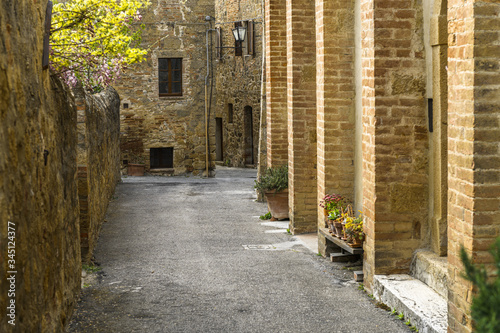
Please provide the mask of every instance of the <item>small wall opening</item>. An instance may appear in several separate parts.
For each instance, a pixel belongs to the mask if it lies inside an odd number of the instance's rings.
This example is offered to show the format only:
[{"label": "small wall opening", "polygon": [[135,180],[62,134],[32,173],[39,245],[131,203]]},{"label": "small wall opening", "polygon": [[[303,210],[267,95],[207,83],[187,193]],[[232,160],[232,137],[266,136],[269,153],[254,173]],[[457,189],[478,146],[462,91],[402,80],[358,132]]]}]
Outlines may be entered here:
[{"label": "small wall opening", "polygon": [[228,109],[228,123],[233,123],[234,112],[233,111],[233,104],[229,103],[227,107]]},{"label": "small wall opening", "polygon": [[216,131],[215,135],[216,147],[216,161],[223,161],[223,123],[222,118],[216,118]]},{"label": "small wall opening", "polygon": [[150,169],[169,168],[173,168],[173,147],[167,147],[163,148],[150,148]]}]

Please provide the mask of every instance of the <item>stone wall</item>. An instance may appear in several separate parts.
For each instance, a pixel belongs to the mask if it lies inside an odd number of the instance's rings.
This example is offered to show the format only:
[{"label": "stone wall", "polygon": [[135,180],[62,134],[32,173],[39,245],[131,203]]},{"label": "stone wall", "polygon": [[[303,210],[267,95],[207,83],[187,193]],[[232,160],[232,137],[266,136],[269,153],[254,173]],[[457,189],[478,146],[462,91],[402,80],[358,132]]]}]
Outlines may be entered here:
[{"label": "stone wall", "polygon": [[120,178],[120,119],[119,115],[120,101],[117,93],[112,87],[99,94],[85,96],[82,90],[75,91],[77,107],[78,121],[78,189],[80,209],[80,228],[82,261],[88,263],[91,258],[105,215],[108,204],[114,192],[115,187]]},{"label": "stone wall", "polygon": [[[48,70],[42,70],[43,29],[47,0],[38,1],[19,0],[0,2],[0,116],[0,332],[60,332],[69,319],[80,287],[81,264],[80,257],[78,214],[78,198],[76,178],[76,151],[77,139],[75,106],[70,94],[59,81],[50,77]],[[8,222],[12,222],[15,228],[15,263],[9,262],[8,251]],[[15,299],[15,326],[9,325],[5,309]],[[15,297],[7,296],[10,285],[6,279],[15,275]],[[7,271],[18,271],[14,275]]]},{"label": "stone wall", "polygon": [[47,1],[36,2],[20,0],[13,2],[1,2],[0,10],[0,78],[0,291],[0,332],[61,332],[69,320],[80,289],[81,265],[80,232],[88,230],[90,251],[85,251],[85,259],[90,257],[110,197],[119,178],[119,98],[112,90],[98,95],[81,97],[77,106],[72,92],[47,70],[42,69],[43,33]]},{"label": "stone wall", "polygon": [[[121,149],[123,163],[146,163],[146,169],[150,171],[150,158],[151,148],[173,148],[173,168],[156,170],[152,171],[174,174],[192,173],[198,174],[206,170],[205,99],[205,78],[207,71],[206,31],[210,27],[205,20],[206,15],[214,16],[214,2],[207,0],[193,0],[179,1],[153,0],[150,7],[144,12],[142,22],[145,26],[142,39],[142,47],[150,49],[145,61],[132,67],[115,86],[120,96],[122,105],[121,118]],[[182,58],[182,96],[159,96],[158,58]],[[213,106],[210,119],[209,138],[210,168],[214,167],[215,152],[214,125],[215,124]]]},{"label": "stone wall", "polygon": [[220,29],[221,38],[223,47],[234,47],[235,43],[232,31],[237,20],[245,25],[248,20],[253,21],[254,28],[253,47],[253,52],[248,52],[247,43],[249,38],[248,32],[242,48],[242,55],[235,55],[235,48],[223,48],[220,52],[220,57],[216,57],[216,90],[217,102],[214,116],[222,119],[222,152],[217,158],[226,165],[241,167],[247,165],[256,165],[258,160],[259,132],[261,109],[261,87],[262,67],[263,17],[261,0],[253,0],[244,2],[233,0],[215,0],[215,27]]}]

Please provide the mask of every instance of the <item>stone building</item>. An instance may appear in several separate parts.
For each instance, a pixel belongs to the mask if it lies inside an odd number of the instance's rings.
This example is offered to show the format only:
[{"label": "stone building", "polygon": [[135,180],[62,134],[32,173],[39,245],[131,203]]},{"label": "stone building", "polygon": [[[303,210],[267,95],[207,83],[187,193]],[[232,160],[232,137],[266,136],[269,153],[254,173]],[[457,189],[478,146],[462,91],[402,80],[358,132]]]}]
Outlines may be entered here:
[{"label": "stone building", "polygon": [[[165,174],[201,173],[215,168],[215,161],[232,166],[256,166],[258,159],[258,153],[261,98],[263,16],[261,1],[174,1],[154,0],[143,16],[144,30],[142,36],[142,46],[149,49],[146,61],[136,65],[128,71],[116,86],[122,101],[121,124],[121,143],[123,164],[134,163],[144,163],[148,172]],[[242,43],[236,44],[231,30],[238,25],[246,27],[246,38]]]},{"label": "stone building", "polygon": [[[263,20],[261,0],[242,1],[236,0],[215,0],[215,6],[216,70],[216,83],[215,94],[216,98],[215,121],[216,160],[225,165],[242,167],[256,165],[258,161],[258,152],[261,106],[261,81],[263,69],[262,62]],[[246,28],[246,35],[243,42],[236,42],[232,32],[238,25]]]},{"label": "stone building", "polygon": [[[383,292],[388,275],[403,274],[403,280],[419,282],[443,300],[444,320],[435,327],[438,331],[471,332],[470,314],[471,286],[459,276],[462,269],[458,253],[462,244],[478,263],[491,264],[488,247],[500,233],[500,109],[499,76],[500,6],[499,2],[428,0],[421,1],[355,0],[351,1],[265,0],[267,128],[267,162],[270,166],[289,163],[290,229],[295,233],[318,232],[320,248],[325,255],[330,250],[321,229],[324,223],[318,202],[326,193],[338,193],[347,197],[365,216],[364,270],[365,288],[385,301]],[[422,319],[419,327],[430,327]]]},{"label": "stone building", "polygon": [[149,51],[146,60],[130,69],[115,86],[121,98],[121,147],[123,164],[132,163],[144,163],[147,170],[153,173],[174,174],[192,173],[198,174],[214,168],[215,141],[213,116],[206,121],[209,111],[213,110],[214,100],[209,97],[208,85],[212,76],[212,67],[207,59],[211,57],[211,21],[206,21],[207,16],[214,17],[214,2],[207,0],[169,1],[163,0],[152,0],[150,6],[143,14],[142,22],[145,26],[142,36],[142,46]]}]

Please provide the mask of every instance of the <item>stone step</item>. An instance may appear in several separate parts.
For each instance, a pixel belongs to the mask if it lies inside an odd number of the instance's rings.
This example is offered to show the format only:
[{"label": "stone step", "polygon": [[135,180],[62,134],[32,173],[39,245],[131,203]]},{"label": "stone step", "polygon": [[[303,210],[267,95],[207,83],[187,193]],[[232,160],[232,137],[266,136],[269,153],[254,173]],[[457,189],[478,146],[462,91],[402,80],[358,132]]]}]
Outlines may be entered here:
[{"label": "stone step", "polygon": [[447,257],[440,257],[430,251],[423,250],[419,250],[415,252],[410,269],[410,275],[423,282],[434,290],[443,297],[446,298],[448,290],[447,286],[448,284],[448,268]]},{"label": "stone step", "polygon": [[411,324],[418,328],[420,333],[443,333],[447,332],[447,301],[435,291],[419,280],[407,275],[402,274],[400,275],[374,275],[373,295],[376,299],[393,309],[397,309],[398,313],[403,313],[405,317],[405,321],[410,320]]}]

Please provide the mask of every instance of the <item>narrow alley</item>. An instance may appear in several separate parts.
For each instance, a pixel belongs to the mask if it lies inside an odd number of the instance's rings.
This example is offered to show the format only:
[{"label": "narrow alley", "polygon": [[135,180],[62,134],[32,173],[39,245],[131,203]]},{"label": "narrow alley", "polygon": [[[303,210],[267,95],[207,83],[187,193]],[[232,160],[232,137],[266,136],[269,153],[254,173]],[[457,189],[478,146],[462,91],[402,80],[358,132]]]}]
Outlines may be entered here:
[{"label": "narrow alley", "polygon": [[409,328],[389,312],[376,307],[352,279],[352,273],[318,255],[303,245],[302,241],[286,232],[286,223],[270,223],[257,218],[268,211],[265,204],[257,202],[253,187],[256,171],[252,169],[218,168],[216,177],[209,179],[190,177],[127,177],[119,184],[108,210],[95,253],[95,259],[100,268],[93,279],[84,279],[85,286],[67,332],[373,332],[410,332]]}]

